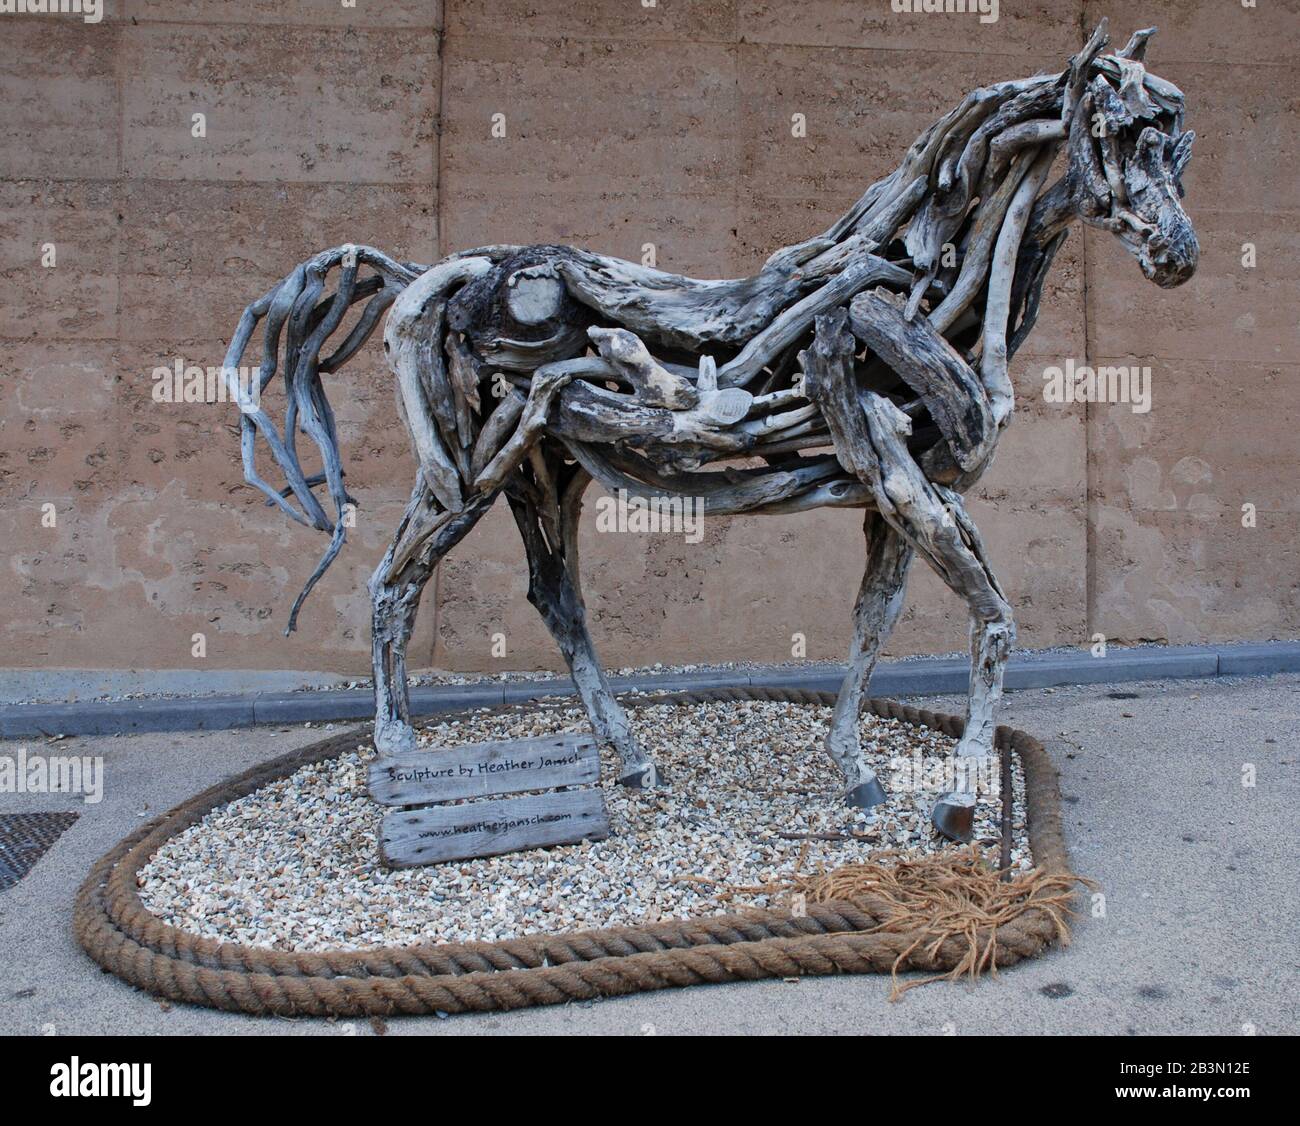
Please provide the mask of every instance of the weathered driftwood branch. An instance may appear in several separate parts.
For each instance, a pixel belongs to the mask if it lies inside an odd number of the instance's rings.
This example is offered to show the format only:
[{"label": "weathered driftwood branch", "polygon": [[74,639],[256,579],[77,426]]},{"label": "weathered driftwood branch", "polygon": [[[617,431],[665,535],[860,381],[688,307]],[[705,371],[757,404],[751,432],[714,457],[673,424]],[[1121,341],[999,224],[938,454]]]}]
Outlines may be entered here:
[{"label": "weathered driftwood branch", "polygon": [[855,336],[891,367],[918,396],[947,438],[953,459],[962,470],[971,470],[983,463],[997,437],[987,394],[978,377],[955,348],[944,339],[925,316],[909,321],[896,302],[878,291],[860,295],[851,303],[849,324]]}]

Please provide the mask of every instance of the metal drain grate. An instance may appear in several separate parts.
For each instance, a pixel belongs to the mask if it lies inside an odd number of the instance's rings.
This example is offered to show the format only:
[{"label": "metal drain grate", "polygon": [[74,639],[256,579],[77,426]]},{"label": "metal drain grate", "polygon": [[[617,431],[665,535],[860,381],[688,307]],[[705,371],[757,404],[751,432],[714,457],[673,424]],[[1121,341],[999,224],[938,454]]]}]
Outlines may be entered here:
[{"label": "metal drain grate", "polygon": [[38,812],[30,813],[0,815],[0,892],[15,885],[28,874],[39,859],[78,818],[80,814],[73,812]]}]

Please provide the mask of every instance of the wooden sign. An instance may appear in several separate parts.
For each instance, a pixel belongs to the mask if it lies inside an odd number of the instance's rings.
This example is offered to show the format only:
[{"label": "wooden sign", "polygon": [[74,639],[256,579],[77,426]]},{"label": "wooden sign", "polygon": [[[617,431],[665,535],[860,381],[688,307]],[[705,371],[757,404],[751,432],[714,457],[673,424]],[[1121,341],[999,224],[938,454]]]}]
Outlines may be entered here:
[{"label": "wooden sign", "polygon": [[571,733],[413,751],[394,756],[381,756],[369,768],[369,791],[374,800],[385,805],[413,805],[586,784],[598,781],[600,770],[599,756],[593,736]]},{"label": "wooden sign", "polygon": [[381,846],[384,863],[390,867],[410,867],[452,860],[496,855],[531,848],[605,838],[610,830],[601,790],[583,789],[404,810],[388,811],[383,820]]}]

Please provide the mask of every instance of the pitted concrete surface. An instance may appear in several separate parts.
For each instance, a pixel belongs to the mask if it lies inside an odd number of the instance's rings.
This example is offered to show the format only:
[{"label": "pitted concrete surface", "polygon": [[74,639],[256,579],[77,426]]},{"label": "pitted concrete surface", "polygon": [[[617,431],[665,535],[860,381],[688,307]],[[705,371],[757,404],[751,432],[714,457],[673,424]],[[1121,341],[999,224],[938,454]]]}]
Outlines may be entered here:
[{"label": "pitted concrete surface", "polygon": [[[980,982],[929,985],[890,1005],[888,979],[871,975],[704,987],[511,1013],[389,1019],[389,1035],[782,1033],[1257,1034],[1296,1033],[1300,1004],[1291,988],[1300,958],[1294,915],[1300,892],[1295,860],[1296,807],[1300,802],[1300,674],[1282,674],[1269,678],[1145,682],[1011,693],[1001,719],[1042,737],[1060,771],[1069,844],[1076,871],[1098,881],[1104,901],[1084,899],[1073,945]],[[0,1034],[376,1034],[366,1020],[262,1019],[162,1003],[102,972],[79,951],[70,931],[71,898],[90,864],[141,821],[223,778],[323,736],[320,727],[284,729],[69,739],[52,746],[25,741],[0,742],[0,755],[26,749],[104,756],[106,790],[20,884],[0,896]],[[74,808],[66,796],[0,795],[0,812]],[[928,698],[923,706],[959,711],[960,698]]]}]

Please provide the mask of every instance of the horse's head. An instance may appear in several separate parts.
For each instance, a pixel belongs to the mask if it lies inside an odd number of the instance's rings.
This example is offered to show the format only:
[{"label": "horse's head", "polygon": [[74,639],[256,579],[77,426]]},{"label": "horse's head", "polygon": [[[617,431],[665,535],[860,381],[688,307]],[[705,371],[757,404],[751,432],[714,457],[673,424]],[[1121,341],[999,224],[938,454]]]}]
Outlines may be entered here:
[{"label": "horse's head", "polygon": [[1147,41],[1156,29],[1137,31],[1126,47],[1115,55],[1097,57],[1088,69],[1089,79],[1069,126],[1069,188],[1074,211],[1085,223],[1114,232],[1138,262],[1146,278],[1169,289],[1190,279],[1196,268],[1200,251],[1196,235],[1182,204],[1182,173],[1189,159],[1195,133],[1183,130],[1183,95],[1175,85],[1147,72],[1142,61]]}]

